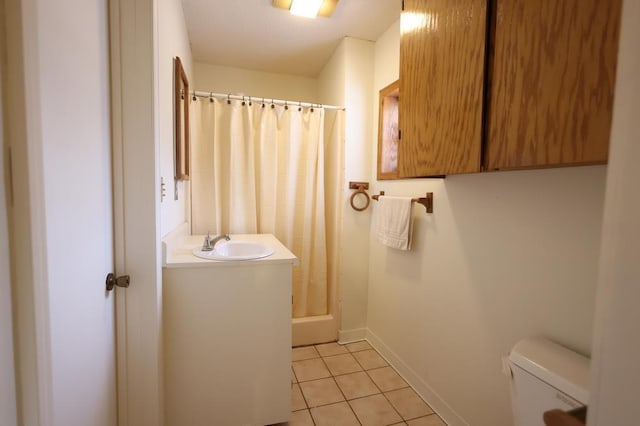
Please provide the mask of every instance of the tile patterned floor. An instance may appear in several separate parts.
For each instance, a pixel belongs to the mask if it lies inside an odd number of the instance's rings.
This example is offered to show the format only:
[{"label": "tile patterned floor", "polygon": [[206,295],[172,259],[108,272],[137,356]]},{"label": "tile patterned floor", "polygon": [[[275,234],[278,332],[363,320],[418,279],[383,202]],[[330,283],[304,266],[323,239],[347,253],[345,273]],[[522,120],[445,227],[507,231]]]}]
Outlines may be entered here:
[{"label": "tile patterned floor", "polygon": [[333,343],[294,348],[292,352],[292,416],[288,425],[294,426],[389,425],[447,426],[369,344],[363,341],[344,345]]}]

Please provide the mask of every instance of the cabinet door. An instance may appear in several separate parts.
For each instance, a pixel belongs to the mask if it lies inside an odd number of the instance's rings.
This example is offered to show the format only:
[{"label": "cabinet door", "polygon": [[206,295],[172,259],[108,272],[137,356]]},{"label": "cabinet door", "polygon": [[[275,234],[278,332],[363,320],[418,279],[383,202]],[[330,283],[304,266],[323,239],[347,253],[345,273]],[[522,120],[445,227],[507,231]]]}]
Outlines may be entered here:
[{"label": "cabinet door", "polygon": [[487,170],[600,163],[607,162],[615,74],[620,6],[620,0],[497,0],[495,14],[495,32],[490,80],[486,160]]},{"label": "cabinet door", "polygon": [[404,0],[404,7],[401,17],[400,80],[400,104],[399,119],[401,134],[398,150],[398,168],[401,177],[411,177],[473,172],[480,170],[485,52],[487,0]]}]

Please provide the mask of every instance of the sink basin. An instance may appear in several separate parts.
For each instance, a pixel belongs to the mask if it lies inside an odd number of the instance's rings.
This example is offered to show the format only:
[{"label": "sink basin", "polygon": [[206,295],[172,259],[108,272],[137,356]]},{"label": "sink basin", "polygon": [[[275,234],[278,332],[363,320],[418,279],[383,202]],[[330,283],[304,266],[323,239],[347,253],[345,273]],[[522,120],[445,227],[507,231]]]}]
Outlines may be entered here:
[{"label": "sink basin", "polygon": [[267,257],[273,254],[274,252],[273,248],[260,243],[245,241],[237,241],[232,240],[218,243],[213,251],[203,251],[199,248],[194,249],[193,253],[196,257],[213,260],[249,260]]}]

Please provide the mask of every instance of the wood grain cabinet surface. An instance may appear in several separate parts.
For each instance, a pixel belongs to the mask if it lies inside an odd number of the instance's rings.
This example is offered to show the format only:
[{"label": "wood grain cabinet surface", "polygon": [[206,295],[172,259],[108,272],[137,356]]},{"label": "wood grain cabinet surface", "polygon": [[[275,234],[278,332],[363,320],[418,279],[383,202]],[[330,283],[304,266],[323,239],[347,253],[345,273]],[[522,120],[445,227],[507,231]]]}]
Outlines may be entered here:
[{"label": "wood grain cabinet surface", "polygon": [[607,161],[615,77],[621,0],[405,0],[401,21],[399,122],[401,133],[398,149],[399,178],[477,172],[484,170],[534,168],[603,163]]},{"label": "wood grain cabinet surface", "polygon": [[488,170],[605,163],[608,157],[609,137],[611,122],[620,14],[620,0],[500,0],[495,2],[495,30],[493,41],[488,108],[488,137],[486,143],[486,161]]},{"label": "wood grain cabinet surface", "polygon": [[405,0],[401,21],[400,71],[400,103],[399,122],[401,133],[398,149],[398,165],[400,177],[415,177],[479,171],[481,155],[482,105],[484,74],[487,0]]}]

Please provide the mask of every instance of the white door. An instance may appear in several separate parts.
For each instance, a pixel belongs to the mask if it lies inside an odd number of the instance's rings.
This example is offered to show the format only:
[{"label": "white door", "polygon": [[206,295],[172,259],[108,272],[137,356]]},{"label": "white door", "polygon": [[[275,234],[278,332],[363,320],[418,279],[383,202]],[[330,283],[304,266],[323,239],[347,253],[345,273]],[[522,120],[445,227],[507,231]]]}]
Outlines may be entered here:
[{"label": "white door", "polygon": [[162,425],[161,358],[161,281],[159,192],[157,109],[157,37],[154,19],[156,11],[156,0],[109,0],[112,116],[115,257],[116,272],[131,275],[131,285],[127,290],[116,289],[117,330],[118,426]]},{"label": "white door", "polygon": [[11,202],[9,206],[14,300],[19,401],[18,423],[23,424],[116,426],[116,392],[114,295],[105,291],[105,275],[113,269],[113,238],[111,148],[107,0],[76,0],[62,4],[48,0],[11,0],[5,2],[7,55],[6,124],[8,134],[5,143],[11,147]]}]

